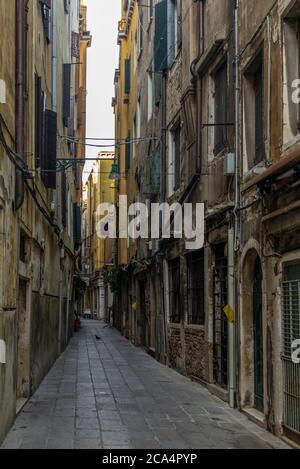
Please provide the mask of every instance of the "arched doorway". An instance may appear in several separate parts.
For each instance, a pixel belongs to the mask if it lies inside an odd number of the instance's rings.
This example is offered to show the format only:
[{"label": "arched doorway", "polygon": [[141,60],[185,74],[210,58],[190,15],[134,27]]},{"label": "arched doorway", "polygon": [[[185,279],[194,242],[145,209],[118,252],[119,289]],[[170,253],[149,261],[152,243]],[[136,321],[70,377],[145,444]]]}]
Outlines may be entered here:
[{"label": "arched doorway", "polygon": [[241,293],[240,300],[240,363],[239,381],[240,399],[240,404],[243,409],[251,408],[263,413],[264,411],[264,377],[265,373],[264,366],[264,313],[263,290],[263,274],[261,262],[259,254],[259,245],[253,239],[245,249],[242,259]]},{"label": "arched doorway", "polygon": [[254,267],[253,282],[253,296],[252,300],[253,322],[253,343],[254,365],[254,405],[257,410],[263,412],[264,408],[264,371],[263,348],[263,317],[262,310],[263,312],[262,289],[262,272],[261,263],[259,257],[257,256]]}]

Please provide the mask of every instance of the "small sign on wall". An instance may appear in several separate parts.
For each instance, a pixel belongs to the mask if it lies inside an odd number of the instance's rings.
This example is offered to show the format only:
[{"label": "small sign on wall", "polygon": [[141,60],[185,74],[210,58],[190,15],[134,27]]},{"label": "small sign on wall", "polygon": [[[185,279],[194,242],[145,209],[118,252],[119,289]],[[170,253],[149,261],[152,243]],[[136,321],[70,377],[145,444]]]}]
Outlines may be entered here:
[{"label": "small sign on wall", "polygon": [[6,346],[5,341],[0,339],[0,364],[5,364],[6,362]]}]

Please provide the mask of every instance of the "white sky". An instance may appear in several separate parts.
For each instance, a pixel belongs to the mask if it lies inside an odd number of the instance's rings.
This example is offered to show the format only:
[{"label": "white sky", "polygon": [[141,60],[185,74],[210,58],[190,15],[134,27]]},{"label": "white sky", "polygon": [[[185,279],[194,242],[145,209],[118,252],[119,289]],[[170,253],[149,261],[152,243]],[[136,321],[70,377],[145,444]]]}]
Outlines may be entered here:
[{"label": "white sky", "polygon": [[[111,103],[114,92],[114,84],[113,86],[115,68],[118,68],[118,57],[119,49],[117,45],[118,22],[121,15],[121,0],[87,0],[88,13],[88,30],[90,30],[93,38],[92,42],[92,46],[88,51],[87,118],[87,138],[114,138],[114,118]],[[98,153],[102,149],[87,147],[87,158],[96,158]],[[87,162],[84,175],[84,182],[88,177],[87,171],[91,169],[93,162]],[[105,144],[105,142],[89,142],[99,144]]]}]

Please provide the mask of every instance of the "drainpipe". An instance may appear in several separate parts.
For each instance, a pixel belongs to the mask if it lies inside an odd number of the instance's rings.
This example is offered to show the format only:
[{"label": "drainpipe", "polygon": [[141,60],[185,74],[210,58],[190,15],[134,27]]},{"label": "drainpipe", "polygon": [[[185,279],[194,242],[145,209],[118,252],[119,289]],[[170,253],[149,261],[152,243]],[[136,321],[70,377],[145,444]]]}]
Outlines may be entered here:
[{"label": "drainpipe", "polygon": [[240,210],[239,212],[240,204],[240,162],[239,139],[239,128],[240,124],[239,119],[239,106],[240,94],[239,71],[239,35],[238,20],[239,4],[239,0],[233,0],[234,4],[234,65],[235,83],[234,87],[235,101],[235,213],[235,252],[240,248]]},{"label": "drainpipe", "polygon": [[52,75],[51,80],[52,96],[51,101],[52,111],[57,112],[57,5],[56,0],[53,0],[52,3],[52,67],[51,71]]},{"label": "drainpipe", "polygon": [[[229,345],[228,349],[229,377],[228,381],[229,387],[229,404],[231,408],[235,408],[236,394],[236,377],[235,370],[236,366],[235,353],[236,348],[235,345],[235,337],[236,317],[232,320],[228,321],[228,341]],[[230,226],[228,233],[228,304],[232,307],[234,311],[236,310],[235,303],[235,267],[234,263],[235,259],[234,240],[234,228]]]},{"label": "drainpipe", "polygon": [[[57,0],[53,0],[52,3],[52,47],[51,70],[51,110],[56,113],[57,111]],[[56,198],[56,191],[51,190],[51,211],[55,214]]]},{"label": "drainpipe", "polygon": [[240,221],[239,217],[240,197],[239,191],[240,187],[239,173],[240,169],[239,156],[239,61],[238,54],[239,46],[238,23],[238,16],[239,0],[233,0],[234,24],[234,90],[235,102],[234,106],[235,120],[235,197],[234,224],[230,224],[228,232],[228,303],[234,312],[234,318],[228,321],[228,358],[229,368],[228,372],[229,380],[229,403],[230,407],[234,408],[236,403],[236,339],[237,311],[238,305],[236,299],[236,275],[235,256],[240,244]]},{"label": "drainpipe", "polygon": [[[25,78],[26,36],[26,11],[25,13],[26,5],[24,0],[16,0],[16,131],[16,150],[18,155],[24,159],[25,110]],[[16,169],[15,192],[15,210],[20,209],[24,201],[25,192],[24,191],[24,181],[22,172],[18,169]]]},{"label": "drainpipe", "polygon": [[[52,26],[51,37],[52,45],[51,68],[51,109],[53,112],[57,112],[57,5],[56,0],[52,0]],[[58,336],[58,356],[62,353],[63,344],[62,337],[63,313],[63,296],[65,281],[64,283],[63,269],[64,251],[62,245],[60,245],[60,251],[59,292],[59,313]],[[51,211],[55,212],[54,211],[55,205],[55,191],[51,189]]]}]

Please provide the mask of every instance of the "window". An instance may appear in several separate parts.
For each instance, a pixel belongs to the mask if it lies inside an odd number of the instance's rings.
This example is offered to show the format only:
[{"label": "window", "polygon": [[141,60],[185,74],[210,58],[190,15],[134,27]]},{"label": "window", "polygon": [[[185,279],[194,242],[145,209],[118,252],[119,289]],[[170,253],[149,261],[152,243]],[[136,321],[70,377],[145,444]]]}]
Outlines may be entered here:
[{"label": "window", "polygon": [[171,5],[172,9],[171,13],[172,17],[172,26],[171,33],[172,41],[171,48],[174,52],[174,58],[176,57],[178,53],[181,46],[182,40],[182,29],[181,8],[182,10],[181,4],[181,0],[171,0]]},{"label": "window", "polygon": [[44,94],[42,90],[42,84],[41,77],[35,74],[35,164],[38,169],[43,163],[43,151],[44,149],[43,144],[44,126],[45,98]]},{"label": "window", "polygon": [[171,67],[181,47],[182,43],[182,0],[162,0],[155,4],[155,24],[154,47],[154,68],[155,72],[165,71]]},{"label": "window", "polygon": [[181,126],[179,121],[169,133],[169,140],[168,163],[167,173],[168,181],[168,196],[171,196],[174,192],[180,188],[181,182]]},{"label": "window", "polygon": [[61,219],[62,225],[65,229],[66,228],[67,222],[67,187],[66,174],[64,171],[61,175]]},{"label": "window", "polygon": [[151,69],[148,73],[148,123],[151,119],[153,114],[153,75]]},{"label": "window", "polygon": [[124,64],[124,70],[125,78],[124,82],[125,84],[125,88],[124,90],[126,94],[129,94],[131,89],[131,62],[130,58],[126,58]]},{"label": "window", "polygon": [[180,297],[181,299],[180,290],[180,258],[169,262],[169,293],[170,315],[170,323],[180,323],[182,318],[182,311]]},{"label": "window", "polygon": [[57,151],[57,114],[51,110],[45,110],[45,122],[44,143],[43,162],[41,166],[42,172],[42,178],[46,188],[56,190],[56,173]]},{"label": "window", "polygon": [[135,137],[138,141],[141,137],[141,105],[140,98],[139,98],[137,103],[137,107],[135,123]]},{"label": "window", "polygon": [[138,27],[137,46],[137,54],[138,58],[139,58],[143,49],[143,29],[144,31],[143,24],[144,20],[143,19],[143,12],[141,11],[139,12]]},{"label": "window", "polygon": [[63,64],[63,122],[65,127],[69,127],[69,119],[71,115],[71,64]]},{"label": "window", "polygon": [[21,262],[25,263],[27,259],[27,238],[26,233],[22,230],[21,229],[20,236],[20,247],[19,258]]},{"label": "window", "polygon": [[188,256],[187,260],[188,292],[188,320],[189,324],[200,325],[205,325],[204,293],[204,252],[203,250],[198,253],[193,254]]},{"label": "window", "polygon": [[284,126],[283,133],[284,143],[288,143],[292,139],[300,133],[300,99],[299,101],[300,77],[300,0],[295,1],[297,2],[292,2],[292,7],[290,10],[285,16],[283,24],[283,37],[284,69],[284,77],[283,84],[284,88],[283,92],[284,96],[283,102],[284,108]]},{"label": "window", "polygon": [[284,372],[284,414],[283,419],[284,427],[300,433],[300,420],[296,409],[300,409],[300,380],[299,365],[293,362],[292,356],[295,349],[292,342],[299,340],[300,336],[300,265],[298,260],[298,263],[288,264],[284,267],[284,277],[282,287],[282,357]]},{"label": "window", "polygon": [[125,169],[127,173],[130,169],[131,163],[131,136],[129,132],[127,139],[126,138],[125,151]]},{"label": "window", "polygon": [[214,75],[215,93],[215,146],[214,151],[215,155],[217,155],[224,150],[227,144],[227,61],[218,68]]},{"label": "window", "polygon": [[134,46],[133,61],[134,63],[133,62],[134,73],[136,72],[138,59],[138,41],[138,33],[136,30],[134,38]]},{"label": "window", "polygon": [[163,0],[155,4],[155,24],[154,47],[154,69],[157,77],[157,72],[161,72],[168,69],[169,62],[168,57],[170,52],[168,52],[168,44],[169,40],[168,33],[168,0]]},{"label": "window", "polygon": [[50,29],[51,23],[51,0],[42,0],[41,3],[41,9],[42,13],[43,25],[45,37],[48,43],[50,43],[50,39],[51,27]]},{"label": "window", "polygon": [[284,269],[283,296],[283,353],[286,358],[291,358],[292,352],[292,345],[293,341],[300,339],[300,267],[300,263],[295,264],[286,265]]},{"label": "window", "polygon": [[245,122],[245,144],[248,164],[250,168],[264,161],[265,157],[264,124],[264,88],[263,65],[263,57],[262,52],[259,52],[250,65],[245,73],[244,94],[244,102],[245,110],[244,114]]},{"label": "window", "polygon": [[149,19],[150,21],[153,17],[154,11],[154,0],[148,0],[148,7],[149,15]]}]

